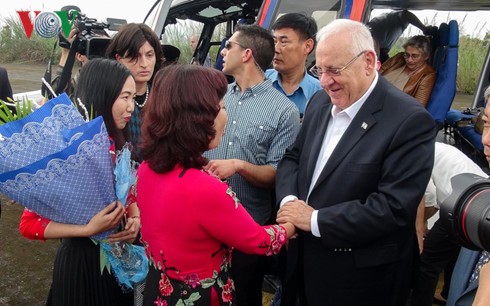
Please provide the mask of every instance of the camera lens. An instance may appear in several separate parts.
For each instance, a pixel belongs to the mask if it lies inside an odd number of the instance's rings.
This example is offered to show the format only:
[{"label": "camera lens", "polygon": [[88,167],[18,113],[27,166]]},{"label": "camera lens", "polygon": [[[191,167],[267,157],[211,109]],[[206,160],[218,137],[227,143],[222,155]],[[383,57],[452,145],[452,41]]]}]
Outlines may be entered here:
[{"label": "camera lens", "polygon": [[453,192],[441,205],[440,215],[441,221],[454,237],[457,239],[458,243],[467,248],[475,250],[490,250],[490,180],[480,176],[468,173],[464,173],[456,176],[451,179],[451,183],[453,188]]}]

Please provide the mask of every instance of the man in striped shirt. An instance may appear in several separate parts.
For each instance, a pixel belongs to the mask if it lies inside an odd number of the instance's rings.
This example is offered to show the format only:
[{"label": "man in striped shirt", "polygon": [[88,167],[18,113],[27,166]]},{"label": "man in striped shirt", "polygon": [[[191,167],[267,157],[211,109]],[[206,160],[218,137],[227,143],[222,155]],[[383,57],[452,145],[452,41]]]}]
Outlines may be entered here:
[{"label": "man in striped shirt", "polygon": [[[219,147],[204,154],[210,161],[206,169],[229,183],[246,209],[258,223],[264,224],[270,219],[273,205],[272,191],[275,183],[276,168],[286,149],[294,141],[300,126],[299,112],[297,108],[288,98],[273,87],[271,81],[265,78],[264,71],[270,64],[274,55],[274,43],[272,35],[266,30],[256,25],[241,25],[226,43],[222,53],[224,63],[223,72],[234,77],[236,81],[229,85],[228,91],[224,98],[225,105],[228,115],[228,121],[222,141]],[[261,306],[262,284],[264,272],[263,259],[255,255],[247,255],[234,251],[232,265],[238,305]]]}]

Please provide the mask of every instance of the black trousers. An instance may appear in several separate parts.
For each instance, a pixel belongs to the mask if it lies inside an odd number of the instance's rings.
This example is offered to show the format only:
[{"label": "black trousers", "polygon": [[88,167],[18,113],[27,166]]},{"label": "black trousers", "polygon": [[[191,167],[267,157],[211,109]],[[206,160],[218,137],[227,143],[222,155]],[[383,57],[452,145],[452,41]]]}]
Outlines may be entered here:
[{"label": "black trousers", "polygon": [[265,273],[265,266],[266,258],[265,256],[245,254],[237,250],[233,250],[231,270],[235,288],[236,305],[241,306],[262,306],[262,286]]},{"label": "black trousers", "polygon": [[442,224],[440,219],[435,222],[424,240],[424,247],[420,259],[419,275],[412,294],[411,306],[432,306],[433,302],[433,298],[437,285],[439,274],[445,269],[445,282],[446,292],[449,285],[450,277],[451,272],[460,250],[460,246],[445,228]]}]

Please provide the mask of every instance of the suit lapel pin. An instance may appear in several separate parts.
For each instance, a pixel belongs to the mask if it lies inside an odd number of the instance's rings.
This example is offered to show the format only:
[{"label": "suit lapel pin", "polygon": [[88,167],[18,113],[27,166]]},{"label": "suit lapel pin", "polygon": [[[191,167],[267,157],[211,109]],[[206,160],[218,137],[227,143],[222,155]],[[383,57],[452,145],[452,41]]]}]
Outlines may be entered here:
[{"label": "suit lapel pin", "polygon": [[368,125],[366,122],[363,122],[361,126],[363,129],[367,129]]}]

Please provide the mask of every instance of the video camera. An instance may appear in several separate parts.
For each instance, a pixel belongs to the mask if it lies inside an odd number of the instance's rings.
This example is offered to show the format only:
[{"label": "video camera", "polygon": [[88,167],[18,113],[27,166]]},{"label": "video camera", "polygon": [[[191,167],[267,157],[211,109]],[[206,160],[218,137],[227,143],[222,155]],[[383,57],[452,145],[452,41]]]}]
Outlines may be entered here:
[{"label": "video camera", "polygon": [[[75,19],[74,22],[74,26],[78,33],[75,42],[77,46],[76,51],[83,55],[87,56],[90,59],[96,57],[103,57],[105,54],[105,50],[110,42],[110,38],[105,30],[110,29],[110,24],[103,22],[99,22],[93,18],[89,18],[85,15],[76,11],[70,10],[67,17],[71,20]],[[61,47],[69,49],[71,45],[70,43],[60,32],[59,39],[59,44]]]},{"label": "video camera", "polygon": [[97,20],[93,18],[88,18],[83,14],[79,13],[74,23],[74,25],[78,31],[78,37],[79,41],[78,48],[78,52],[83,55],[85,55],[90,59],[94,57],[102,57],[105,55],[105,51],[110,42],[110,38],[107,33],[105,29],[109,29],[109,24],[102,22],[97,22]]},{"label": "video camera", "polygon": [[490,251],[490,179],[468,173],[464,173],[454,176],[451,180],[453,191],[451,195],[441,204],[440,211],[440,218],[444,226],[460,245],[466,248],[474,250],[483,250]]}]

